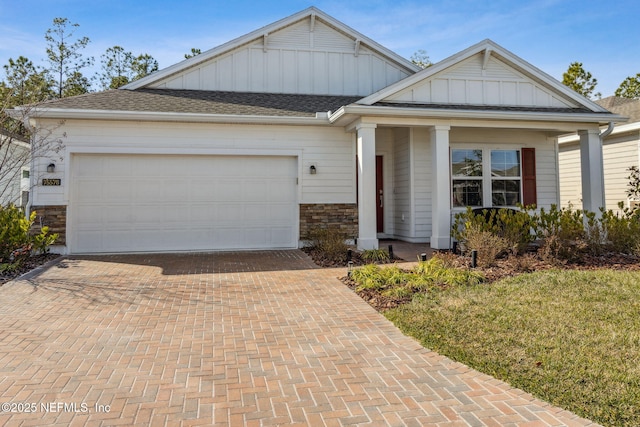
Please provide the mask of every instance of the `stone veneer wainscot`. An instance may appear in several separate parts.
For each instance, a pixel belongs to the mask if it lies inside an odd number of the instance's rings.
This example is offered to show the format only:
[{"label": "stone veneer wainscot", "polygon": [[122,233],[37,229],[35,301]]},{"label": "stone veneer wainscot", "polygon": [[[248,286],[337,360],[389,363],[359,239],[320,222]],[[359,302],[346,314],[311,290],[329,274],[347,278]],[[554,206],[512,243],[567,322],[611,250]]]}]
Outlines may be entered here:
[{"label": "stone veneer wainscot", "polygon": [[32,206],[30,209],[31,212],[36,211],[36,218],[34,222],[33,229],[34,231],[38,232],[41,226],[48,226],[51,234],[57,233],[58,237],[54,243],[56,245],[66,245],[66,229],[67,209],[67,205],[48,205],[46,206]]},{"label": "stone veneer wainscot", "polygon": [[310,230],[317,228],[325,228],[340,229],[345,235],[349,239],[357,237],[358,233],[358,210],[356,204],[300,204],[300,235],[303,240],[308,236]]}]

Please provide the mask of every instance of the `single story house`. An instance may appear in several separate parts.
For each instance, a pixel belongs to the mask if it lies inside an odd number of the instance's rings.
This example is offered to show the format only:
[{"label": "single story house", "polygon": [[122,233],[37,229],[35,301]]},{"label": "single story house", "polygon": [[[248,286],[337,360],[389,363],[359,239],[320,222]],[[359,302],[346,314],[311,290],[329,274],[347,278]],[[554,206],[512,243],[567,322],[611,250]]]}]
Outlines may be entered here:
[{"label": "single story house", "polygon": [[31,207],[43,214],[43,222],[63,231],[58,250],[68,253],[87,253],[296,248],[313,227],[339,227],[363,249],[376,248],[380,237],[428,243],[435,249],[449,248],[452,215],[466,206],[512,206],[519,202],[547,207],[559,202],[557,136],[576,132],[581,140],[582,168],[592,171],[581,180],[590,193],[583,197],[590,207],[602,203],[592,185],[601,172],[599,127],[620,117],[572,91],[542,71],[492,41],[482,41],[424,70],[324,12],[311,7],[118,89],[57,100],[29,113],[32,129],[53,129],[53,135],[64,136],[63,160],[56,163],[54,172],[45,173],[50,160],[42,159],[32,166],[48,179],[35,183]]},{"label": "single story house", "polygon": [[[628,118],[628,123],[619,124],[604,136],[602,148],[606,208],[617,211],[619,202],[624,202],[624,207],[633,207],[640,206],[640,201],[630,199],[627,194],[630,173],[629,168],[633,166],[640,167],[640,100],[611,96],[595,102],[613,112]],[[577,210],[582,208],[582,196],[579,139],[575,134],[559,138],[560,197],[562,206],[566,207],[570,205]]]},{"label": "single story house", "polygon": [[23,137],[9,132],[0,128],[0,206],[7,206],[11,204],[21,207],[26,207],[29,197],[30,178],[29,180],[30,154],[31,146]]}]

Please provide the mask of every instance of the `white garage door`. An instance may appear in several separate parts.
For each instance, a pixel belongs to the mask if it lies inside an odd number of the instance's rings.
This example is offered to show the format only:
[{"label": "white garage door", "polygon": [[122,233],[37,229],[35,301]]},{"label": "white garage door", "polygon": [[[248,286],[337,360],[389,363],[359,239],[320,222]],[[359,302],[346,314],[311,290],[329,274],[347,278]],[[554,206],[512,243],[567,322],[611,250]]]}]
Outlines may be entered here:
[{"label": "white garage door", "polygon": [[249,156],[174,156],[152,155],[74,155],[72,159],[72,182],[70,202],[70,251],[74,253],[241,249],[288,248],[297,247],[297,214],[296,191],[297,162],[295,157]]}]

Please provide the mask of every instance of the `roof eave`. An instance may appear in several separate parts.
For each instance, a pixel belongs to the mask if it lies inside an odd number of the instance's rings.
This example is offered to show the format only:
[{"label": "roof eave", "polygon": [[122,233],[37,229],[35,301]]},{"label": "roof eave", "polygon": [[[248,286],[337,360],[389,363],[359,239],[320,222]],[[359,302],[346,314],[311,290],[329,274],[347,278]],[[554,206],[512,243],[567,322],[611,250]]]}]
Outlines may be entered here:
[{"label": "roof eave", "polygon": [[375,106],[367,106],[355,104],[351,104],[335,111],[328,119],[333,123],[343,122],[346,116],[366,116],[406,117],[444,119],[471,119],[494,120],[527,121],[566,122],[601,124],[606,124],[610,122],[625,122],[627,118],[611,113],[570,113],[527,111],[513,111],[497,110],[486,111],[470,109],[456,109],[418,108]]},{"label": "roof eave", "polygon": [[[615,126],[613,130],[608,136],[615,136],[620,135],[626,133],[636,132],[640,132],[640,122],[634,122],[619,126]],[[568,135],[558,138],[558,143],[561,144],[573,143],[576,142],[580,139],[578,135],[572,134],[573,135]]]},{"label": "roof eave", "polygon": [[193,113],[158,112],[120,111],[102,110],[68,109],[45,109],[45,110],[30,111],[29,118],[62,119],[95,120],[105,120],[166,122],[216,123],[266,124],[309,125],[329,125],[328,114],[317,113],[315,117],[273,116]]}]

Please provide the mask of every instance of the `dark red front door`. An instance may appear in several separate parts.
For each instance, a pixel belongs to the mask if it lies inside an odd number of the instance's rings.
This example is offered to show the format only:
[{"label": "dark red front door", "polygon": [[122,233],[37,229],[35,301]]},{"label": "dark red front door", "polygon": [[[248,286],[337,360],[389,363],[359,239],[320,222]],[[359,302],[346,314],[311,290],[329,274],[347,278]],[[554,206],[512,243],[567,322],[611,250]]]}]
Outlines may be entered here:
[{"label": "dark red front door", "polygon": [[377,207],[376,211],[377,223],[377,233],[384,233],[384,204],[383,181],[383,156],[376,155],[376,193]]}]

